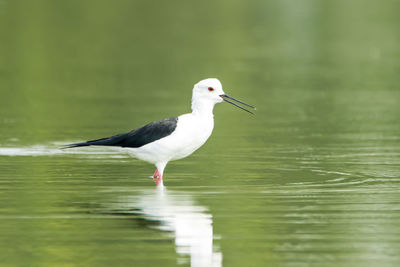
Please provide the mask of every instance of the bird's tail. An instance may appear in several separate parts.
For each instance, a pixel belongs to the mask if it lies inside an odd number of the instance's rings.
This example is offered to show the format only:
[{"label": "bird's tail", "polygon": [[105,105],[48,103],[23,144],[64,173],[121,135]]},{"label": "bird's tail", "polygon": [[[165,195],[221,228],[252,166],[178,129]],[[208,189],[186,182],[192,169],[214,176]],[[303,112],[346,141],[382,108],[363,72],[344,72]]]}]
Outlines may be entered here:
[{"label": "bird's tail", "polygon": [[125,138],[126,134],[121,134],[110,137],[109,137],[93,140],[84,142],[69,144],[65,145],[62,149],[73,148],[87,146],[91,146],[95,145],[100,146],[119,146],[119,143]]}]

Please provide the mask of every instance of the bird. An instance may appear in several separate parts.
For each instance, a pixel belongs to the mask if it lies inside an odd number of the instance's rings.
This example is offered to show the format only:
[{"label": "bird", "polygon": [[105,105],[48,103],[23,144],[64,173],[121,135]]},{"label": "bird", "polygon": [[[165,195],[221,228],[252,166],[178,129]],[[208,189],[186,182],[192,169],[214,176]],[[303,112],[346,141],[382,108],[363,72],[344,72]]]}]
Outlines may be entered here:
[{"label": "bird", "polygon": [[207,78],[196,83],[193,88],[192,95],[191,108],[192,112],[175,117],[172,117],[150,123],[126,133],[114,135],[109,137],[83,142],[69,144],[62,148],[73,148],[89,146],[115,146],[128,148],[130,154],[139,159],[155,165],[156,169],[152,177],[156,185],[163,185],[163,180],[164,170],[169,161],[178,160],[189,156],[206,142],[212,133],[214,126],[214,120],[213,109],[215,104],[223,102],[229,103],[249,113],[254,114],[253,112],[236,103],[239,103],[255,110],[255,107],[224,93],[221,82],[216,78]]}]

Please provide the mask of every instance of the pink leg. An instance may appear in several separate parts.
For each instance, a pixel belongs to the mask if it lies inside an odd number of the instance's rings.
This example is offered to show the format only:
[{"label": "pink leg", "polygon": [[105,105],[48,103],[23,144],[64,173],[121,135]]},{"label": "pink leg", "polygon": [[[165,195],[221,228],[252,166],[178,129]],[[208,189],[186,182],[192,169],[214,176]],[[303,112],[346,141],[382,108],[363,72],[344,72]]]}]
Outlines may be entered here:
[{"label": "pink leg", "polygon": [[154,174],[153,173],[153,178],[157,186],[158,185],[161,183],[162,183],[162,176],[159,172],[157,168]]}]

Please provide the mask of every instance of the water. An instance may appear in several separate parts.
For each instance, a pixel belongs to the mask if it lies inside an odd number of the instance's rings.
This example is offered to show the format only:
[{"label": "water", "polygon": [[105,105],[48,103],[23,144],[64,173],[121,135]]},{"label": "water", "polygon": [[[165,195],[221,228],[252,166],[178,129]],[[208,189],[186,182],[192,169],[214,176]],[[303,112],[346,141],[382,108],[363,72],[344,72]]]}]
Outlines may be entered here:
[{"label": "water", "polygon": [[[398,266],[400,262],[400,196],[400,139],[398,74],[400,69],[399,3],[395,1],[253,1],[244,2],[220,1],[154,3],[150,1],[87,1],[0,1],[0,266],[110,266],[323,266]],[[165,170],[165,190],[155,188],[151,177],[155,167],[134,159],[119,149],[91,148],[59,150],[63,144],[102,137],[131,130],[148,122],[189,112],[192,85],[205,77],[219,77],[226,93],[257,106],[257,115],[253,116],[225,103],[215,106],[215,130],[205,146],[188,158],[170,163]]]}]

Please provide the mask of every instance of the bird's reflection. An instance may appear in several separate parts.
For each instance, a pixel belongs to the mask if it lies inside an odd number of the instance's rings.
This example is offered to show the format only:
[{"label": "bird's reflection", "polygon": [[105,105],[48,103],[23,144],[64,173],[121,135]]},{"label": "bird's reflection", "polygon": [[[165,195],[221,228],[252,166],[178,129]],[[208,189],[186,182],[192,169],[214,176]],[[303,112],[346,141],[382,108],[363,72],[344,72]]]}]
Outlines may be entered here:
[{"label": "bird's reflection", "polygon": [[151,189],[141,190],[136,194],[132,196],[125,196],[119,204],[119,209],[135,210],[135,212],[142,214],[145,219],[158,221],[161,223],[156,227],[160,230],[170,232],[174,234],[177,255],[190,256],[191,266],[222,266],[222,253],[218,251],[216,247],[213,243],[214,237],[212,223],[212,215],[208,213],[206,208],[195,204],[191,196],[187,193],[171,191],[162,186]]}]

